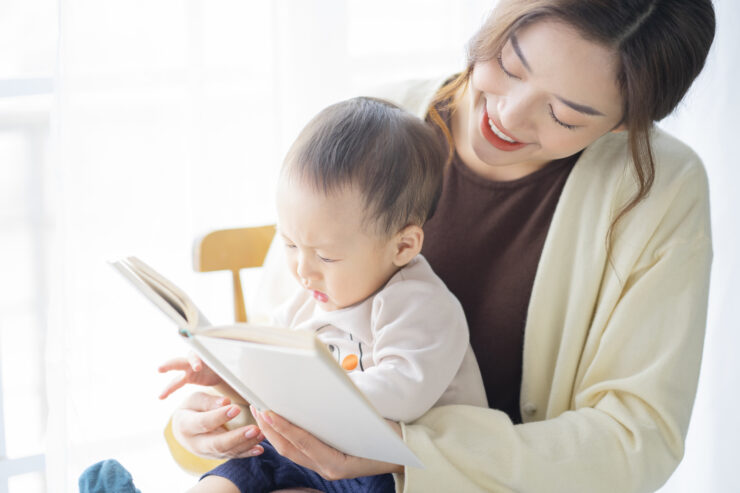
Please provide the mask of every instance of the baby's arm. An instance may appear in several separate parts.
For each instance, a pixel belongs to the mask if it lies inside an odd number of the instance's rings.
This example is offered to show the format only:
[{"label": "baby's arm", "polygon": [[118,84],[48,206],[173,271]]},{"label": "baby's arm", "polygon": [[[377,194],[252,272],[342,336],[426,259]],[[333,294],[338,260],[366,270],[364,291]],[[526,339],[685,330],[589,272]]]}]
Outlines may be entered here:
[{"label": "baby's arm", "polygon": [[439,401],[459,371],[469,345],[469,336],[463,311],[457,299],[448,292],[428,283],[413,281],[404,281],[387,287],[377,295],[373,306],[372,329],[374,340],[372,356],[375,365],[363,371],[354,371],[348,375],[383,416],[396,421],[410,422],[421,416]]}]

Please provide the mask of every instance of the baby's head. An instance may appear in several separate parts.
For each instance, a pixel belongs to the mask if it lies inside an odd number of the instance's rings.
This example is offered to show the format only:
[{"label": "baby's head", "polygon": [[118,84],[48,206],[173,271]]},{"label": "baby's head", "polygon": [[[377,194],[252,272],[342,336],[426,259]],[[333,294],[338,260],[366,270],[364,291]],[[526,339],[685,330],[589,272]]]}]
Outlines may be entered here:
[{"label": "baby's head", "polygon": [[298,281],[312,292],[322,308],[332,310],[354,305],[376,292],[400,269],[420,252],[423,240],[422,226],[433,213],[441,192],[443,170],[447,154],[442,141],[431,127],[418,118],[388,102],[370,98],[355,98],[331,106],[319,113],[303,130],[287,154],[281,173],[277,196],[278,232],[285,242],[289,268]]}]

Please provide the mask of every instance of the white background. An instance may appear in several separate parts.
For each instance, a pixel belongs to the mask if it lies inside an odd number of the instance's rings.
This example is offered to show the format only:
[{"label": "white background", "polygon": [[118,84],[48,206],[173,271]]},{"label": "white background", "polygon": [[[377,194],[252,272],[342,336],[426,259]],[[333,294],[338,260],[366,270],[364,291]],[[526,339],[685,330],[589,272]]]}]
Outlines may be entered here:
[{"label": "white background", "polygon": [[[273,193],[277,169],[289,143],[307,119],[327,104],[387,81],[451,73],[463,67],[464,44],[493,4],[486,1],[290,0],[245,2],[237,0],[60,0],[5,0],[0,6],[0,80],[40,84],[37,96],[17,96],[19,84],[0,85],[0,347],[7,453],[11,458],[46,453],[47,473],[13,477],[9,491],[77,491],[76,479],[85,466],[112,456],[128,467],[143,492],[184,490],[194,481],[173,464],[162,441],[161,431],[180,395],[161,403],[155,397],[169,378],[155,373],[160,361],[182,352],[172,325],[132,289],[106,263],[107,258],[133,253],[148,261],[186,289],[215,323],[232,319],[229,274],[193,274],[189,265],[193,238],[212,229],[274,222]],[[739,45],[740,3],[718,0],[718,34],[705,71],[675,115],[660,124],[692,146],[704,160],[710,177],[715,254],[704,364],[684,461],[664,492],[740,490],[733,460],[739,440],[737,383],[739,379],[740,273],[736,252],[740,250],[740,195],[735,190],[740,173],[731,156],[738,131],[740,72],[736,50]],[[44,76],[53,82],[53,89],[44,89]]]}]

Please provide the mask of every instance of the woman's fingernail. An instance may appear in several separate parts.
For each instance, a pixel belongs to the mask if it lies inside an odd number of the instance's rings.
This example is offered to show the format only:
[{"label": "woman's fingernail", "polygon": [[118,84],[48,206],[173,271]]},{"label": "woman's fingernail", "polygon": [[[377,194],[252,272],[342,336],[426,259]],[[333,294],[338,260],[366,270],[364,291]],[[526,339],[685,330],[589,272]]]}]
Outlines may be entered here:
[{"label": "woman's fingernail", "polygon": [[263,451],[262,447],[258,446],[256,446],[254,447],[248,451],[248,455],[251,456],[255,456],[259,455],[263,453]]},{"label": "woman's fingernail", "polygon": [[245,438],[250,439],[256,437],[259,433],[259,429],[256,427],[250,427],[245,433]]},{"label": "woman's fingernail", "polygon": [[271,425],[273,424],[273,419],[272,421],[271,413],[268,411],[261,413],[261,415],[264,421]]},{"label": "woman's fingernail", "polygon": [[223,397],[225,398],[220,399],[217,404],[220,406],[225,406],[229,404],[229,402],[228,398]]},{"label": "woman's fingernail", "polygon": [[236,416],[239,412],[240,411],[238,407],[231,407],[227,412],[227,416],[230,418],[232,418]]}]

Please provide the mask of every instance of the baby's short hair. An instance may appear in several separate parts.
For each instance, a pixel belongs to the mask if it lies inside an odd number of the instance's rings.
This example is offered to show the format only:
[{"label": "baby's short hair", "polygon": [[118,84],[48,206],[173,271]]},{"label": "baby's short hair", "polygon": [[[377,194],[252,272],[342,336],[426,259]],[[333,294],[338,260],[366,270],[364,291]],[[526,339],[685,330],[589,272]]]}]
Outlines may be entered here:
[{"label": "baby's short hair", "polygon": [[380,234],[393,234],[408,225],[423,225],[433,214],[442,191],[442,177],[447,158],[444,141],[429,124],[390,102],[376,98],[358,97],[329,106],[312,119],[301,132],[286,156],[282,172],[304,181],[319,191],[328,194],[347,186],[354,187],[362,194],[368,212],[364,220],[374,225]]}]

